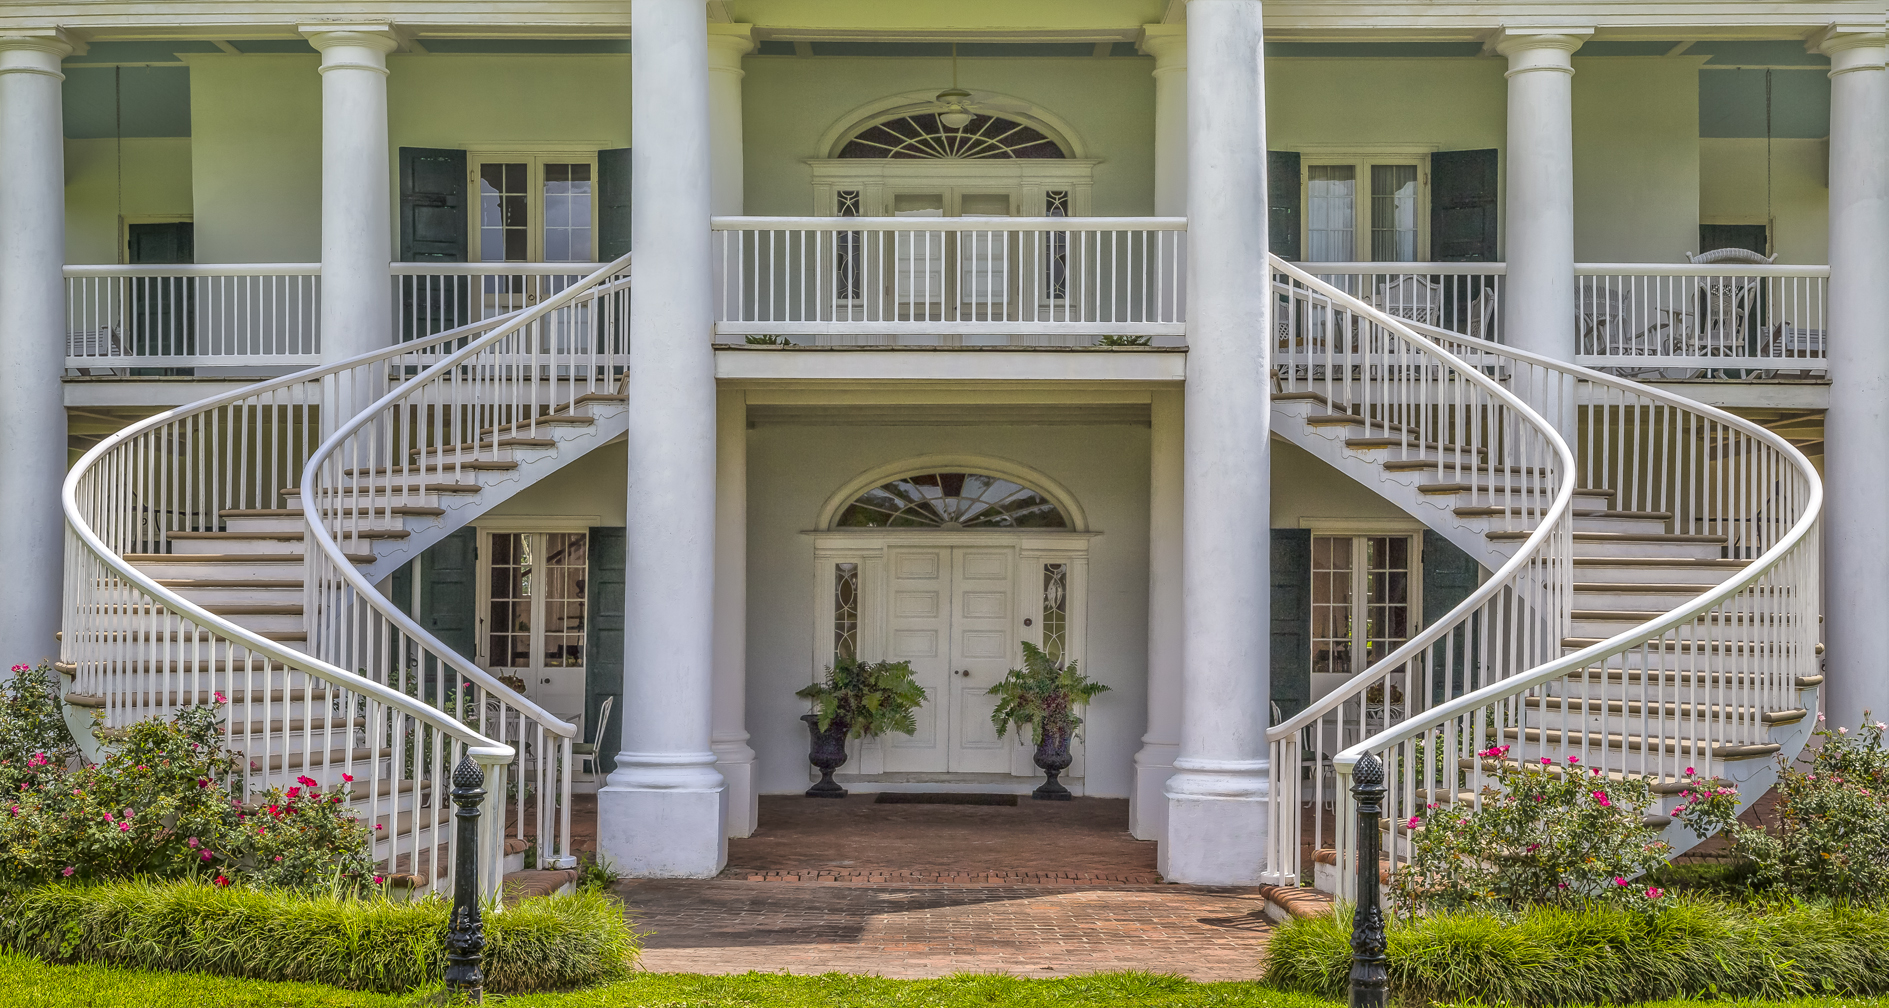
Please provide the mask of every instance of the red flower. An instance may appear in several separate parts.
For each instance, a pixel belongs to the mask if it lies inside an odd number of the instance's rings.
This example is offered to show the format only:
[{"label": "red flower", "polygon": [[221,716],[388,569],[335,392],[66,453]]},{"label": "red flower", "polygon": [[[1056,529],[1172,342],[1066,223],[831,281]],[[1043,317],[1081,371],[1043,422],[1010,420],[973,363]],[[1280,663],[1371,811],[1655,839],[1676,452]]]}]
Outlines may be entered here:
[{"label": "red flower", "polygon": [[215,880],[215,884],[219,886],[226,886],[230,885],[230,881],[226,876],[219,874]]},{"label": "red flower", "polygon": [[308,788],[319,788],[319,782],[305,775],[297,777],[297,783]]},{"label": "red flower", "polygon": [[349,783],[353,782],[354,778],[351,774],[345,773],[341,775],[343,781]]}]

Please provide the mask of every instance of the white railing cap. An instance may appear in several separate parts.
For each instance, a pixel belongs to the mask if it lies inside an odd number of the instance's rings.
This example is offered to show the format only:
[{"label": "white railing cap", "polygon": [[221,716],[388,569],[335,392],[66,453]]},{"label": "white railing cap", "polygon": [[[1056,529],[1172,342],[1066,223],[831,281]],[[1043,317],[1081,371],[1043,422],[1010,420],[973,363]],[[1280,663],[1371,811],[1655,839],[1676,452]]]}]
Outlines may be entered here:
[{"label": "white railing cap", "polygon": [[817,216],[792,217],[737,216],[712,218],[711,229],[717,231],[976,231],[1186,231],[1186,218],[1176,217],[824,217]]},{"label": "white railing cap", "polygon": [[1574,271],[1576,276],[1640,276],[1717,277],[1732,276],[1826,278],[1830,276],[1830,267],[1826,265],[1753,265],[1728,263],[1711,265],[1628,263],[1576,263]]},{"label": "white railing cap", "polygon": [[138,276],[320,276],[321,263],[256,263],[251,264],[160,264],[156,265],[90,264],[65,265],[61,268],[66,278]]}]

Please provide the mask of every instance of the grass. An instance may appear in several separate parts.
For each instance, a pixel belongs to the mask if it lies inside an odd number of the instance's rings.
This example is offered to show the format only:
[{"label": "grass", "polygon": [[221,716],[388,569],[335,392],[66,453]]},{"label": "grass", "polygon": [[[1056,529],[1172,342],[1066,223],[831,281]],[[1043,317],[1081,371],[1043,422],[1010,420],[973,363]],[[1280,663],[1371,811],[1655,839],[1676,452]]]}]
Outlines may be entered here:
[{"label": "grass", "polygon": [[[1865,909],[1794,904],[1736,905],[1695,898],[1678,898],[1653,915],[1604,906],[1572,910],[1536,908],[1511,919],[1489,914],[1444,914],[1392,926],[1388,939],[1393,992],[1409,1002],[1473,1000],[1533,1005],[1624,1004],[1678,997],[1779,998],[1889,993],[1889,914]],[[1348,913],[1335,918],[1297,921],[1279,928],[1270,943],[1267,977],[1280,987],[1328,997],[1342,996],[1350,960]]]},{"label": "grass", "polygon": [[[935,980],[894,980],[842,974],[810,976],[753,973],[730,976],[640,973],[614,983],[563,993],[546,993],[487,999],[511,1008],[1079,1008],[1334,1008],[1332,1002],[1308,996],[1278,992],[1256,982],[1194,983],[1174,977],[1127,973],[1048,979],[970,974]],[[396,995],[342,990],[315,984],[270,982],[88,965],[55,965],[17,954],[0,952],[0,1008],[97,1008],[113,1004],[147,1008],[405,1008],[430,1000],[430,990]]]}]

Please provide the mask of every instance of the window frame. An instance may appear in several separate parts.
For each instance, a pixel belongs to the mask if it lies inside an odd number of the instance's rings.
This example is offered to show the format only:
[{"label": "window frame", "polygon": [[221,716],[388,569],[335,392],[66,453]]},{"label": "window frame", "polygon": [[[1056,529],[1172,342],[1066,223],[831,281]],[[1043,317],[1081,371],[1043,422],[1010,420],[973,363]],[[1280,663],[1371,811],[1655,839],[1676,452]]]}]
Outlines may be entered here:
[{"label": "window frame", "polygon": [[[507,263],[544,264],[544,169],[547,164],[587,164],[590,170],[590,257],[582,260],[560,260],[555,262],[595,264],[599,244],[600,172],[597,149],[560,152],[524,152],[501,150],[467,150],[467,262],[498,266]],[[527,226],[527,258],[523,260],[482,260],[482,192],[480,188],[480,170],[485,164],[526,164]]]},{"label": "window frame", "polygon": [[1416,256],[1411,262],[1430,262],[1431,169],[1430,154],[1392,151],[1373,153],[1369,152],[1311,153],[1301,151],[1300,156],[1300,237],[1301,261],[1308,263],[1334,261],[1311,259],[1311,177],[1314,166],[1351,166],[1357,186],[1353,209],[1353,262],[1397,262],[1370,258],[1372,243],[1372,211],[1371,170],[1373,166],[1413,166],[1417,169]]},{"label": "window frame", "polygon": [[1344,675],[1349,679],[1368,670],[1373,665],[1355,666],[1345,673],[1320,672],[1317,665],[1319,641],[1330,639],[1318,636],[1317,541],[1320,537],[1352,539],[1350,639],[1354,663],[1368,654],[1369,613],[1367,551],[1361,541],[1373,538],[1403,538],[1408,542],[1407,593],[1404,605],[1409,616],[1403,641],[1407,642],[1423,629],[1422,568],[1423,532],[1406,528],[1355,528],[1315,526],[1311,528],[1307,567],[1307,670],[1310,675]]},{"label": "window frame", "polygon": [[586,585],[584,625],[584,663],[554,666],[544,664],[545,614],[546,598],[542,593],[532,596],[531,608],[532,614],[529,650],[533,663],[527,666],[494,665],[491,650],[492,561],[496,554],[492,537],[502,535],[527,535],[540,537],[538,548],[542,556],[542,537],[555,534],[577,534],[586,537],[586,558],[590,548],[589,537],[590,525],[577,526],[565,523],[556,523],[549,526],[511,527],[509,523],[491,527],[481,527],[477,529],[476,566],[477,574],[475,623],[476,645],[474,660],[482,667],[496,675],[515,675],[552,669],[567,672],[586,673],[589,664],[588,637],[591,599]]}]

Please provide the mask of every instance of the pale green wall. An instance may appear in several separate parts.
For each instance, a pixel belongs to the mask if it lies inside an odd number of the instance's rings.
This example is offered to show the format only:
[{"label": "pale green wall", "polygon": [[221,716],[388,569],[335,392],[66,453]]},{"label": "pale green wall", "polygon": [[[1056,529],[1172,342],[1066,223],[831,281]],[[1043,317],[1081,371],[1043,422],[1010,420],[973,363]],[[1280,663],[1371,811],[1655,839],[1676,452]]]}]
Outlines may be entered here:
[{"label": "pale green wall", "polygon": [[106,264],[119,262],[118,216],[128,216],[190,216],[193,209],[191,150],[190,138],[127,138],[121,141],[107,138],[65,141],[66,217],[66,262],[76,264]]},{"label": "pale green wall", "polygon": [[445,147],[512,144],[528,149],[532,142],[591,144],[600,149],[630,145],[630,67],[627,55],[525,55],[393,54],[388,59],[390,146]]},{"label": "pale green wall", "polygon": [[1268,144],[1273,149],[1298,150],[1307,145],[1390,144],[1428,144],[1443,150],[1500,148],[1505,137],[1506,91],[1502,61],[1489,59],[1363,59],[1277,58],[1267,60]]},{"label": "pale green wall", "polygon": [[1684,252],[1695,251],[1698,242],[1699,164],[1697,68],[1704,58],[1581,57],[1576,53],[1573,89],[1575,153],[1576,261],[1684,263]]},{"label": "pale green wall", "polygon": [[[1770,212],[1775,221],[1773,239],[1779,263],[1825,265],[1828,261],[1828,146],[1825,140],[1783,139],[1772,141],[1771,154]],[[1766,216],[1766,145],[1764,139],[1701,139],[1700,215],[1703,220],[1718,218],[1720,223],[1762,223]]]},{"label": "pale green wall", "polygon": [[184,57],[191,70],[192,157],[197,259],[202,263],[313,262],[320,258],[320,187],[321,141],[319,57],[312,55],[244,55],[192,54]]},{"label": "pale green wall", "polygon": [[[813,58],[754,56],[744,61],[745,175],[746,213],[758,215],[805,215],[813,212],[807,159],[829,157],[831,152],[819,148],[820,138],[858,106],[880,97],[912,91],[947,88],[951,79],[950,60],[915,58]],[[997,92],[1035,105],[1067,121],[1087,156],[1102,160],[1095,168],[1092,213],[1103,216],[1145,215],[1152,212],[1153,61],[1146,58],[1068,59],[981,58],[960,60],[960,81],[968,90]]]}]

